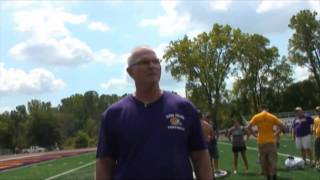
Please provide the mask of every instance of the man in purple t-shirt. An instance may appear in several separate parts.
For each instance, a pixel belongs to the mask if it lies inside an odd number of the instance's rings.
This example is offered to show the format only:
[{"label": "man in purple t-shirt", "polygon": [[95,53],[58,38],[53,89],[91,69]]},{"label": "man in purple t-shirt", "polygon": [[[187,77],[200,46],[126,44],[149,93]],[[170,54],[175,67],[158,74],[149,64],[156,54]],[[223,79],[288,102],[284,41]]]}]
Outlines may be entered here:
[{"label": "man in purple t-shirt", "polygon": [[293,137],[295,141],[297,150],[298,149],[301,150],[301,154],[303,159],[305,162],[306,164],[306,156],[308,155],[310,159],[310,163],[312,166],[312,160],[311,141],[311,126],[314,122],[314,120],[309,116],[305,114],[301,107],[296,107],[295,110],[296,113],[296,117],[293,122]]},{"label": "man in purple t-shirt", "polygon": [[136,92],[124,98],[110,107],[102,114],[102,118],[98,145],[97,149],[96,176],[97,180],[108,179],[193,179],[192,167],[189,159],[191,159],[195,173],[197,179],[213,179],[209,155],[203,136],[200,122],[195,107],[187,100],[177,95],[164,91],[159,88],[159,84],[161,72],[160,62],[153,50],[147,47],[137,47],[131,54],[128,59],[127,73],[135,80]]}]

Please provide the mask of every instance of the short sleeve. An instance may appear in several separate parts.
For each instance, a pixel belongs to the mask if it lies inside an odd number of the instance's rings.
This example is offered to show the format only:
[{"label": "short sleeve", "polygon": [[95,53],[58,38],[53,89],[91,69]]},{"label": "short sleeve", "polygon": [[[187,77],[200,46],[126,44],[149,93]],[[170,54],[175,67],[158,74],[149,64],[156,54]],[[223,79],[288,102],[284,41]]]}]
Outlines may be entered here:
[{"label": "short sleeve", "polygon": [[292,128],[295,128],[296,120],[295,118],[292,123]]},{"label": "short sleeve", "polygon": [[116,147],[114,139],[115,139],[110,127],[111,126],[110,121],[111,120],[110,115],[110,113],[107,109],[107,112],[103,113],[101,118],[101,122],[99,136],[97,149],[96,156],[97,160],[99,158],[106,157],[110,157],[115,160],[116,158]]},{"label": "short sleeve", "polygon": [[273,115],[274,123],[277,125],[281,125],[282,123],[282,121],[280,119]]},{"label": "short sleeve", "polygon": [[311,124],[314,124],[314,119],[312,117],[308,116],[308,120],[311,126]]},{"label": "short sleeve", "polygon": [[254,125],[258,124],[257,123],[257,116],[255,116],[257,115],[253,116],[251,120],[250,119],[249,124]]},{"label": "short sleeve", "polygon": [[193,107],[192,106],[189,112],[189,117],[191,122],[189,134],[188,144],[189,152],[194,151],[206,149],[207,147],[203,133],[200,120],[197,113],[196,109]]},{"label": "short sleeve", "polygon": [[230,133],[231,134],[234,129],[234,127],[232,127],[228,129],[228,135]]}]

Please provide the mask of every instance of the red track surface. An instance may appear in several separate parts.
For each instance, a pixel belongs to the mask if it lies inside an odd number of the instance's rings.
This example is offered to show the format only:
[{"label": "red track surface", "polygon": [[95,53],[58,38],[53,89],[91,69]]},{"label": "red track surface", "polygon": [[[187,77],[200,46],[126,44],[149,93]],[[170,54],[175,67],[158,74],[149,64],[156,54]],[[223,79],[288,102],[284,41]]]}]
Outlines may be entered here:
[{"label": "red track surface", "polygon": [[83,153],[92,152],[96,150],[95,148],[88,148],[84,149],[71,150],[59,151],[41,153],[23,154],[22,154],[6,156],[0,156],[0,172],[4,170],[5,170],[22,166],[24,166],[45,161],[57,159],[78,155]]}]

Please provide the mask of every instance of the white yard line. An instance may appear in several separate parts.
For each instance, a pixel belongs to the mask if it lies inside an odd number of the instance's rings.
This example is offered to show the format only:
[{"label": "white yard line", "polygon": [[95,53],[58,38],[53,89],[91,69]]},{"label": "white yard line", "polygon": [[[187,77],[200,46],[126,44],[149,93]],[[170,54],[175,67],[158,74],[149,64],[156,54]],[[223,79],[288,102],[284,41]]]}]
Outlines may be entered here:
[{"label": "white yard line", "polygon": [[[285,157],[292,156],[290,154],[278,153],[280,152],[276,153],[281,156]],[[246,146],[247,149],[252,150],[258,151],[258,149],[254,147]],[[221,142],[217,142],[220,144],[232,146],[230,143]]]},{"label": "white yard line", "polygon": [[51,176],[51,177],[44,179],[47,180],[51,180],[59,177],[70,173],[76,171],[80,169],[91,165],[95,163],[97,161],[93,161],[91,162],[78,167],[64,172],[56,175],[55,176]]}]

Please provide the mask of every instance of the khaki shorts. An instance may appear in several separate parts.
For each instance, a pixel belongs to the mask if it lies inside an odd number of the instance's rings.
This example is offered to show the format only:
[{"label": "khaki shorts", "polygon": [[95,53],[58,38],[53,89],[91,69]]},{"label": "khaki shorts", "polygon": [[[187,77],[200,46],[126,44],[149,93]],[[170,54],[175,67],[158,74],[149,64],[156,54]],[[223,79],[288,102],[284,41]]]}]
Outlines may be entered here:
[{"label": "khaki shorts", "polygon": [[296,148],[300,150],[301,149],[311,149],[311,135],[307,135],[302,137],[297,137],[295,138]]},{"label": "khaki shorts", "polygon": [[258,146],[260,157],[261,165],[264,166],[271,166],[275,167],[277,164],[277,151],[276,144],[274,143],[268,143],[264,144],[259,144]]}]

